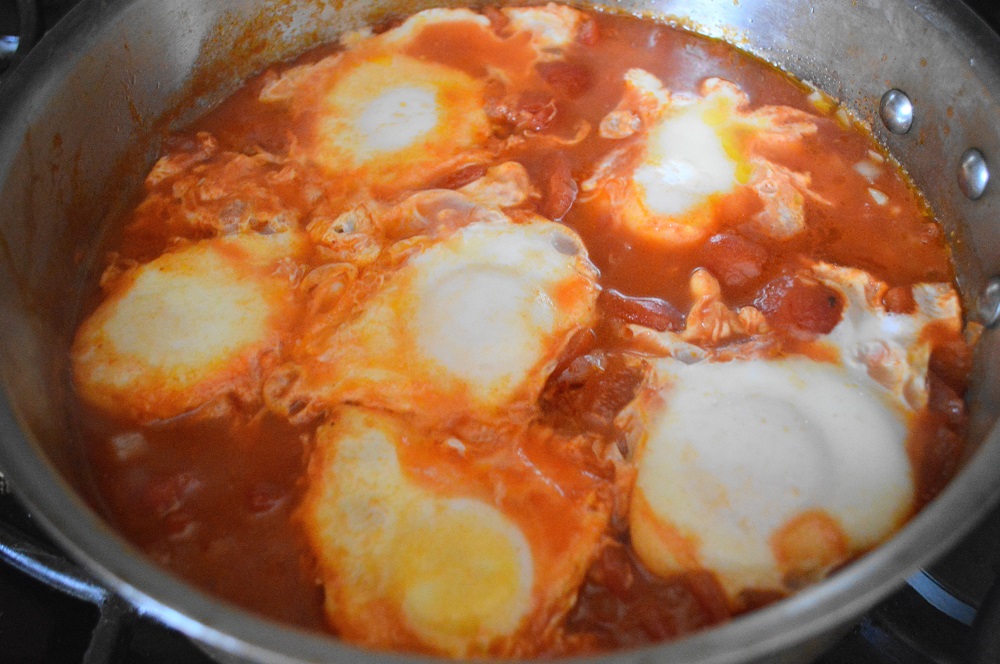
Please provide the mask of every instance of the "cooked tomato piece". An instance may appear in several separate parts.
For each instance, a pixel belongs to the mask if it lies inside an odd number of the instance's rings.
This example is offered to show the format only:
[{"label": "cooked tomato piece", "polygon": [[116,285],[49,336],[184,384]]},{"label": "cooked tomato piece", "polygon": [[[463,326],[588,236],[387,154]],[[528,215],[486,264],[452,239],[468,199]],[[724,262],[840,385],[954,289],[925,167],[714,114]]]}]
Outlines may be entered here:
[{"label": "cooked tomato piece", "polygon": [[906,314],[914,312],[916,304],[912,292],[912,288],[908,287],[894,287],[889,289],[883,297],[883,304],[888,312]]},{"label": "cooked tomato piece", "polygon": [[555,153],[547,155],[543,163],[544,169],[548,174],[545,198],[539,210],[542,215],[554,221],[559,221],[565,216],[575,202],[578,192],[578,185],[573,176],[567,156],[562,153]]},{"label": "cooked tomato piece", "polygon": [[614,289],[607,288],[603,290],[598,299],[598,306],[602,308],[607,315],[629,322],[661,331],[670,330],[675,331],[683,328],[683,315],[678,309],[668,302],[659,298],[627,296]]},{"label": "cooked tomato piece", "polygon": [[765,314],[771,324],[789,331],[810,334],[825,334],[830,332],[841,319],[843,304],[842,296],[836,291],[824,284],[791,276],[783,276],[769,283],[763,288],[754,303]]},{"label": "cooked tomato piece", "polygon": [[767,250],[761,245],[736,234],[722,233],[710,238],[704,249],[704,264],[720,281],[723,285],[739,287],[744,285],[760,276],[768,258]]},{"label": "cooked tomato piece", "polygon": [[542,78],[560,94],[570,99],[574,99],[590,89],[593,84],[593,74],[589,67],[581,63],[569,61],[551,61],[537,64],[537,68]]}]

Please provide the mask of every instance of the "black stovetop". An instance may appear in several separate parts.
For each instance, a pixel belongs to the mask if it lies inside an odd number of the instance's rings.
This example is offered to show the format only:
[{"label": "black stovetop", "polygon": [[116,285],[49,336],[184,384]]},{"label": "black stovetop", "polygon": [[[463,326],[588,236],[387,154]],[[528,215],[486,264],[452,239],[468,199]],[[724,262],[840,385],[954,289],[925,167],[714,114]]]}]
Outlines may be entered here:
[{"label": "black stovetop", "polygon": [[[211,660],[183,636],[139,614],[99,586],[56,549],[6,489],[0,477],[0,664],[211,664]],[[934,567],[913,577],[907,586],[871,610],[849,634],[818,660],[815,664],[971,664],[1000,663],[1000,620],[993,621],[994,628],[986,633],[985,643],[975,640],[972,623],[995,579],[1000,579],[1000,508],[981,527]],[[25,51],[80,0],[0,0],[0,75],[19,60]],[[1000,31],[1000,4],[990,0],[966,0],[994,29]],[[48,569],[38,569],[25,555],[52,563]],[[990,614],[1000,612],[1000,600],[991,597]],[[1000,595],[1000,585],[993,594]]]}]

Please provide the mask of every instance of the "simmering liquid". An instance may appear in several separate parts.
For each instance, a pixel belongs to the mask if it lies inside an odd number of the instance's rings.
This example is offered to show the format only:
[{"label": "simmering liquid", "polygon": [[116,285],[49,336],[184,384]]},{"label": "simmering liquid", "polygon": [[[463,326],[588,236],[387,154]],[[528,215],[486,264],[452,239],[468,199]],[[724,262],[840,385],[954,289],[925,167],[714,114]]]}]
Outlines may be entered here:
[{"label": "simmering liquid", "polygon": [[80,438],[109,521],[153,560],[200,588],[273,619],[376,647],[453,655],[555,655],[633,647],[689,634],[767,604],[822,578],[887,538],[946,484],[956,467],[966,423],[963,400],[970,360],[946,239],[927,206],[889,157],[833,101],[731,46],[649,20],[549,6],[532,10],[438,11],[384,25],[263,71],[213,111],[168,140],[136,206],[115,230],[71,352]]}]

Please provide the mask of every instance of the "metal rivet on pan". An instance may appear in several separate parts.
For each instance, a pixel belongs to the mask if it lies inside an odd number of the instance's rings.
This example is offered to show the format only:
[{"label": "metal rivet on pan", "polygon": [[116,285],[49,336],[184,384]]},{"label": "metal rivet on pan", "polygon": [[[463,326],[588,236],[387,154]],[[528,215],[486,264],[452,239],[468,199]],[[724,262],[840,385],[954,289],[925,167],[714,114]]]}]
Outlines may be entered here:
[{"label": "metal rivet on pan", "polygon": [[958,183],[961,190],[969,199],[976,200],[982,196],[989,181],[990,176],[988,166],[982,152],[972,147],[962,155],[959,166],[958,175]]},{"label": "metal rivet on pan", "polygon": [[903,92],[897,89],[891,89],[882,96],[880,104],[880,115],[887,129],[893,133],[904,134],[911,128],[913,119],[913,106],[908,96]]},{"label": "metal rivet on pan", "polygon": [[995,276],[990,279],[980,295],[977,302],[977,311],[980,322],[987,327],[994,327],[1000,320],[1000,277]]}]

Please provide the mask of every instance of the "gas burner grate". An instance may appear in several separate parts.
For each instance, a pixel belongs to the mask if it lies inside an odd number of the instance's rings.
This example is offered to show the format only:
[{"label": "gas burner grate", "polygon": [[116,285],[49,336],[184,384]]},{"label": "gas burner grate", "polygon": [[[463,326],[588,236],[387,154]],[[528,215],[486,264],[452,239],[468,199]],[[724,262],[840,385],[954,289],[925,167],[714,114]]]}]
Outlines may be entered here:
[{"label": "gas burner grate", "polygon": [[66,556],[42,534],[9,492],[0,489],[0,589],[0,643],[0,664],[149,664],[212,664],[212,660],[184,636],[141,614],[123,599],[109,590]]}]

